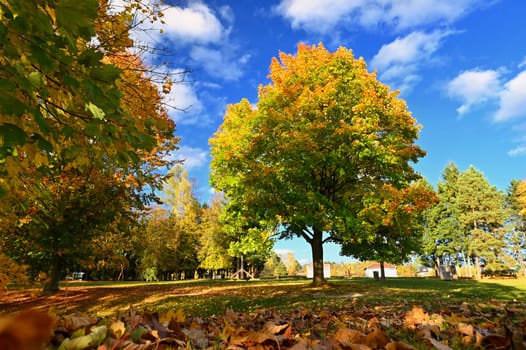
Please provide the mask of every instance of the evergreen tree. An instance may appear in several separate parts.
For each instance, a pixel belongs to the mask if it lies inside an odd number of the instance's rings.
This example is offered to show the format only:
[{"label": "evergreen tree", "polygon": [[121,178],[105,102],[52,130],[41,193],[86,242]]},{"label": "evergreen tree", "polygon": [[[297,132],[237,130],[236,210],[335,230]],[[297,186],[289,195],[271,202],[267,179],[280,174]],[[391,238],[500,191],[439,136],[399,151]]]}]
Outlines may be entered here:
[{"label": "evergreen tree", "polygon": [[521,213],[522,206],[519,200],[523,186],[526,190],[525,181],[512,180],[508,188],[506,200],[507,208],[509,210],[510,216],[507,225],[507,238],[508,246],[512,256],[515,260],[517,266],[522,275],[526,277],[526,267],[525,263],[526,253],[526,213]]},{"label": "evergreen tree", "polygon": [[457,184],[458,188],[458,195],[456,201],[459,212],[459,220],[463,227],[466,236],[464,247],[466,249],[468,256],[473,258],[475,262],[476,272],[476,277],[481,279],[481,258],[485,264],[497,262],[502,259],[505,244],[503,234],[503,224],[506,219],[506,212],[504,208],[504,192],[497,190],[496,186],[491,186],[488,181],[481,172],[471,165],[466,171],[462,172],[458,178]]},{"label": "evergreen tree", "polygon": [[457,183],[460,173],[458,167],[451,161],[443,171],[442,176],[442,180],[437,183],[437,195],[439,200],[426,214],[426,223],[424,231],[423,246],[424,255],[431,257],[437,272],[441,265],[457,263],[460,259],[464,258],[463,243],[463,229],[459,218],[460,214],[456,199],[458,195],[458,190]]}]

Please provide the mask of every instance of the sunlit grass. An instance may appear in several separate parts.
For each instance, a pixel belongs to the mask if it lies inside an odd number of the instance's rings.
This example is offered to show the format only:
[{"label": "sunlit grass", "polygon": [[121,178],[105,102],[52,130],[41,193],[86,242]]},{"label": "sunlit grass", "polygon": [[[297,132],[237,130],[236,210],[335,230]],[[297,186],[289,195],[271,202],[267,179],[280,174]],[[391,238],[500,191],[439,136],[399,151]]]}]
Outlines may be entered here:
[{"label": "sunlit grass", "polygon": [[[526,279],[483,280],[479,282],[472,280],[441,281],[437,279],[395,278],[380,280],[366,278],[338,279],[330,279],[328,286],[314,288],[308,279],[253,280],[247,281],[213,280],[198,280],[159,282],[71,282],[61,285],[62,290],[71,290],[59,306],[63,312],[75,311],[88,313],[94,315],[107,316],[127,309],[132,306],[138,309],[161,313],[170,310],[181,310],[188,314],[206,316],[223,314],[228,308],[239,312],[248,312],[265,308],[280,310],[323,307],[368,307],[385,308],[394,307],[408,309],[415,305],[430,309],[439,308],[445,305],[467,303],[472,304],[521,301],[526,299]],[[99,295],[96,300],[89,299],[89,294],[97,291]]]}]

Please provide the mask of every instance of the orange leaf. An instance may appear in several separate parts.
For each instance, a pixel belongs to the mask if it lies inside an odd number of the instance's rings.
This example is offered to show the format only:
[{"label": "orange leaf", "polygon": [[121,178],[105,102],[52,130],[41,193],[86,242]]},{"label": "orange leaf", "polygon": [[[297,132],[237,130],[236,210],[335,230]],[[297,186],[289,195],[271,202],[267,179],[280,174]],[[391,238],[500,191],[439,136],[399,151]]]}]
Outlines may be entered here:
[{"label": "orange leaf", "polygon": [[417,349],[410,345],[406,344],[402,342],[391,342],[387,344],[386,343],[385,350],[417,350]]},{"label": "orange leaf", "polygon": [[50,340],[54,321],[52,317],[45,313],[31,310],[20,313],[13,317],[8,317],[0,319],[0,349],[13,350],[33,350],[42,349],[46,343]]},{"label": "orange leaf", "polygon": [[366,335],[362,342],[364,344],[368,346],[373,349],[377,349],[384,348],[386,344],[387,344],[391,341],[390,340],[386,333],[377,327],[374,331]]},{"label": "orange leaf", "polygon": [[356,330],[345,328],[337,330],[333,337],[343,345],[349,345],[355,343],[361,343],[363,339],[366,336],[361,332]]}]

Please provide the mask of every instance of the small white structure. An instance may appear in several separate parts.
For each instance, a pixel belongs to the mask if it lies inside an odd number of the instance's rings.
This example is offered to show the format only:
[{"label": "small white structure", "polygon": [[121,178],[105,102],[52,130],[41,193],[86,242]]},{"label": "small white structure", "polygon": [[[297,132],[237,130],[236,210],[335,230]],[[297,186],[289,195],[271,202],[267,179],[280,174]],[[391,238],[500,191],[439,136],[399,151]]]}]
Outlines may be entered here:
[{"label": "small white structure", "polygon": [[[380,263],[374,263],[370,265],[365,269],[365,276],[370,278],[374,278],[376,274],[377,277],[381,277],[381,270]],[[384,264],[384,269],[385,277],[398,277],[396,266],[391,264],[385,263]]]},{"label": "small white structure", "polygon": [[[331,276],[331,268],[330,264],[326,264],[328,263],[324,264],[324,278],[330,278]],[[313,265],[312,263],[306,265],[307,273],[307,278],[313,278],[314,275],[313,270]]]}]

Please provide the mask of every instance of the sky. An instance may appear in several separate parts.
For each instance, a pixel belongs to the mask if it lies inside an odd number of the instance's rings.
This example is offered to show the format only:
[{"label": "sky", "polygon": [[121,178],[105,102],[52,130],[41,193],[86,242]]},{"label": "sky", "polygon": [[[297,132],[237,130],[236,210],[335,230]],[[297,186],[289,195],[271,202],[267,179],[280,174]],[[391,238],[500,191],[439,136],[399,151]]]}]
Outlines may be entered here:
[{"label": "sky", "polygon": [[[380,81],[397,90],[422,128],[417,142],[428,154],[413,167],[433,185],[440,180],[442,172],[449,162],[454,162],[462,172],[472,165],[484,174],[491,184],[506,191],[511,179],[526,179],[526,2],[522,0],[233,0],[188,1],[180,0],[176,2],[167,1],[163,11],[165,24],[150,24],[148,35],[138,34],[135,39],[165,48],[164,58],[171,73],[190,71],[179,75],[185,81],[174,84],[167,98],[168,104],[175,107],[169,111],[177,126],[176,135],[181,138],[179,150],[172,157],[185,160],[185,167],[196,184],[196,193],[201,201],[208,201],[212,192],[208,178],[210,159],[208,141],[222,122],[226,106],[246,98],[253,103],[257,102],[258,85],[270,83],[267,77],[271,60],[281,52],[295,55],[299,42],[314,46],[321,42],[331,52],[341,46],[351,49],[356,57],[364,57],[370,71],[376,70]],[[302,239],[276,243],[276,249],[280,251],[292,250],[301,263],[310,261],[310,248]],[[340,256],[337,245],[325,248],[325,260],[339,262],[349,260]]]}]

